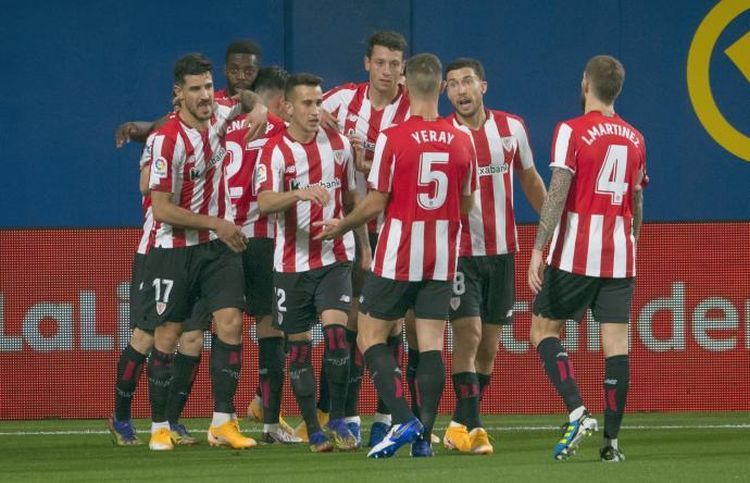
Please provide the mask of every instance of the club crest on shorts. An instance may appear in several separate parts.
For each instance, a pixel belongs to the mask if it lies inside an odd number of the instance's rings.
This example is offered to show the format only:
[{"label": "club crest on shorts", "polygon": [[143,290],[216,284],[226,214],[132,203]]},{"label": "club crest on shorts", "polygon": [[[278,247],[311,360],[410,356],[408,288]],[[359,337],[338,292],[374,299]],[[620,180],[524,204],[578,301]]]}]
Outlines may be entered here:
[{"label": "club crest on shorts", "polygon": [[461,298],[456,296],[450,298],[450,306],[454,311],[457,310],[461,303]]},{"label": "club crest on shorts", "polygon": [[167,305],[166,303],[162,302],[157,302],[156,305],[156,311],[158,315],[163,315],[164,311],[165,312]]}]

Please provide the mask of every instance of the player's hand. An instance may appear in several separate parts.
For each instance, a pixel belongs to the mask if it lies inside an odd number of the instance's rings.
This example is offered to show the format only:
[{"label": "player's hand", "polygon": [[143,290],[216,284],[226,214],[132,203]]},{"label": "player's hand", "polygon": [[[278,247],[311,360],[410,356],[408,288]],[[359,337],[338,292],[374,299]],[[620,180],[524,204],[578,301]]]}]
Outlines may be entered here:
[{"label": "player's hand", "polygon": [[341,219],[337,218],[326,220],[314,222],[311,224],[316,227],[321,227],[324,229],[313,237],[314,240],[329,240],[340,237],[342,234],[339,229]]},{"label": "player's hand", "polygon": [[219,218],[216,228],[214,230],[220,240],[224,242],[233,251],[239,253],[245,250],[247,244],[247,240],[240,227],[228,221]]},{"label": "player's hand", "polygon": [[256,102],[252,110],[246,114],[244,122],[245,127],[247,127],[247,134],[245,135],[244,142],[247,143],[263,137],[266,133],[268,117],[268,109],[262,102]]},{"label": "player's hand", "polygon": [[131,140],[131,137],[138,136],[141,132],[137,123],[133,122],[127,122],[122,124],[116,129],[115,134],[115,140],[116,148],[120,148]]},{"label": "player's hand", "polygon": [[370,171],[371,163],[367,162],[365,158],[365,150],[363,138],[357,134],[352,132],[347,135],[347,137],[351,143],[354,156],[354,162],[356,170],[366,173]]},{"label": "player's hand", "polygon": [[311,201],[321,206],[325,206],[330,200],[330,196],[329,191],[319,185],[309,186],[309,187],[297,190],[298,192],[298,196],[300,201]]},{"label": "player's hand", "polygon": [[543,257],[542,251],[535,249],[532,250],[531,258],[528,270],[528,283],[531,290],[535,295],[539,292],[542,286],[544,265],[542,257]]},{"label": "player's hand", "polygon": [[320,121],[321,126],[326,129],[338,131],[339,127],[336,119],[331,113],[324,109],[320,109],[319,115]]}]

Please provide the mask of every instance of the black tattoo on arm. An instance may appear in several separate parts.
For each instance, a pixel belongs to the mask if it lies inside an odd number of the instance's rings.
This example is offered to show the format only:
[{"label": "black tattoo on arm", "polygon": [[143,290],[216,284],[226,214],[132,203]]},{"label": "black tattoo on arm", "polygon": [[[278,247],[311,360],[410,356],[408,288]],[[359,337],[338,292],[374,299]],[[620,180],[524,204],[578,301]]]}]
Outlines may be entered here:
[{"label": "black tattoo on arm", "polygon": [[633,212],[632,231],[634,238],[636,242],[638,241],[640,229],[642,225],[643,215],[643,210],[644,198],[642,189],[637,189],[633,191]]},{"label": "black tattoo on arm", "polygon": [[534,248],[542,251],[550,239],[560,220],[567,198],[573,175],[572,171],[562,168],[552,168],[552,175],[549,189],[541,210],[540,219],[537,231]]}]

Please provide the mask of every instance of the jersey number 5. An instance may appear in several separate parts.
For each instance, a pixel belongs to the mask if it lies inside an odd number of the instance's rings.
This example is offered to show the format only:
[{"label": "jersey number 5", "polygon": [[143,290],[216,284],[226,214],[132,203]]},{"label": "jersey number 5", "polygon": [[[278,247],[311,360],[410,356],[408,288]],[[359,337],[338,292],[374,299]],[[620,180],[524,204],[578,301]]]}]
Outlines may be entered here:
[{"label": "jersey number 5", "polygon": [[621,205],[623,201],[623,197],[628,188],[628,184],[625,180],[627,171],[627,146],[623,145],[610,145],[608,149],[597,179],[596,186],[596,193],[601,194],[609,194],[611,197],[611,203],[615,205]]},{"label": "jersey number 5", "polygon": [[430,193],[418,193],[417,200],[420,206],[427,210],[435,210],[442,206],[446,200],[448,188],[448,178],[445,172],[434,169],[434,165],[441,164],[447,164],[449,160],[449,153],[439,152],[427,152],[421,154],[420,158],[418,178],[418,186],[430,188]]}]

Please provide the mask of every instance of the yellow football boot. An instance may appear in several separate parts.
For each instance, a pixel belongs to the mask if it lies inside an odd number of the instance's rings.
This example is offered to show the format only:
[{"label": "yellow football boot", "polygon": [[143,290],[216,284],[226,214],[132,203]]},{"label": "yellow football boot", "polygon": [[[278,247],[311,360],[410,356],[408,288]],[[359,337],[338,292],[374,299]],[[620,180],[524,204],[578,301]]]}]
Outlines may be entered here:
[{"label": "yellow football boot", "polygon": [[472,430],[469,434],[470,442],[470,453],[475,454],[488,455],[493,453],[494,449],[489,440],[488,434],[484,428],[478,427]]},{"label": "yellow football boot", "polygon": [[[293,431],[293,435],[300,438],[304,442],[309,442],[309,437],[306,425],[304,419]],[[317,409],[317,415],[319,424],[321,428],[325,428],[330,418],[330,414],[319,409]],[[281,426],[281,421],[279,422],[280,426]]]},{"label": "yellow football boot", "polygon": [[211,446],[227,446],[236,449],[245,449],[254,447],[258,444],[253,438],[247,437],[241,434],[238,421],[234,419],[218,426],[211,426],[208,431],[207,439]]},{"label": "yellow football boot", "polygon": [[447,429],[443,438],[443,443],[444,447],[450,450],[456,450],[462,452],[469,452],[471,448],[471,443],[469,433],[467,427],[464,425],[451,421]]},{"label": "yellow football boot", "polygon": [[168,428],[160,428],[153,432],[152,431],[151,437],[149,443],[149,449],[153,451],[166,451],[174,449],[174,442],[172,438],[170,429]]}]

